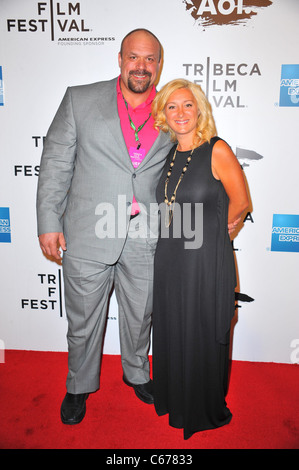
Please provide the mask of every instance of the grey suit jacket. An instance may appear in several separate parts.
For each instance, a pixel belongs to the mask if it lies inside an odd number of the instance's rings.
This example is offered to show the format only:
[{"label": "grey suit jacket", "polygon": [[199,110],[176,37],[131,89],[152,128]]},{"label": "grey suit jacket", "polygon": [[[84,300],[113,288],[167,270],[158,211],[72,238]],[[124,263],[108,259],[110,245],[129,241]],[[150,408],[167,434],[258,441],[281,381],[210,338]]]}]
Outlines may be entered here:
[{"label": "grey suit jacket", "polygon": [[90,259],[111,265],[118,259],[126,239],[132,200],[134,194],[150,229],[148,242],[154,245],[157,234],[157,209],[155,191],[167,154],[172,145],[168,136],[160,132],[154,144],[138,168],[134,169],[130,159],[122,133],[117,108],[117,94],[116,90],[117,78],[109,81],[68,88],[47,134],[41,160],[37,197],[37,210],[38,234],[53,232],[63,232],[67,243],[67,252],[71,255],[84,259]]}]

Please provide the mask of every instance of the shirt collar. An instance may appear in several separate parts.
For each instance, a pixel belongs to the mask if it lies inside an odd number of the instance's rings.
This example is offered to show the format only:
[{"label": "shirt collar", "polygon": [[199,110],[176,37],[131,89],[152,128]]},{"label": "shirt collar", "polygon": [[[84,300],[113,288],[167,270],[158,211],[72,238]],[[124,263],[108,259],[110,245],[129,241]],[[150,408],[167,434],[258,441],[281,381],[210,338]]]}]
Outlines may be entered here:
[{"label": "shirt collar", "polygon": [[[136,109],[141,109],[146,107],[150,105],[155,97],[156,93],[156,89],[155,86],[153,86],[151,92],[146,101],[135,108]],[[122,94],[122,93],[120,85],[120,76],[121,78],[120,74],[119,77],[117,81],[117,91],[118,97],[123,95]],[[130,106],[129,102],[128,105]]]}]

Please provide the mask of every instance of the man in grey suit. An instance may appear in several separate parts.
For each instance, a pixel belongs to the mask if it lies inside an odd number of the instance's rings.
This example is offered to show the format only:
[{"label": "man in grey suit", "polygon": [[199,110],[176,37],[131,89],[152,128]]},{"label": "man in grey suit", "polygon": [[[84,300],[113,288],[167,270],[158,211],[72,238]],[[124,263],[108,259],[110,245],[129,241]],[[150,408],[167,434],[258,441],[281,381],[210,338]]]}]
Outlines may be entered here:
[{"label": "man in grey suit", "polygon": [[64,424],[77,424],[84,418],[88,394],[98,390],[101,358],[109,295],[114,285],[119,308],[119,323],[121,356],[124,382],[133,388],[137,396],[146,403],[153,403],[148,354],[150,339],[152,300],[153,260],[157,236],[157,208],[155,202],[155,189],[171,144],[168,137],[154,129],[151,114],[151,103],[155,94],[155,84],[161,65],[161,46],[156,36],[143,28],[130,33],[123,39],[119,56],[120,76],[109,81],[68,88],[47,134],[41,161],[37,199],[38,234],[41,248],[45,254],[59,260],[63,251],[63,266],[66,310],[68,322],[68,359],[67,392],[61,405],[61,419]]}]

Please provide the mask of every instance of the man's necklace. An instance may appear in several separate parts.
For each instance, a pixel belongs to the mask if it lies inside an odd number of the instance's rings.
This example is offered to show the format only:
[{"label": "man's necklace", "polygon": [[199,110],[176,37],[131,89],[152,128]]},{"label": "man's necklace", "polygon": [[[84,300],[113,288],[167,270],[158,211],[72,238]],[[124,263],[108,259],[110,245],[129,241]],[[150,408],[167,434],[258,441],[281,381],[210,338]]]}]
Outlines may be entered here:
[{"label": "man's necklace", "polygon": [[140,142],[138,134],[142,129],[151,117],[151,113],[149,113],[149,115],[147,119],[136,129],[136,127],[131,118],[128,108],[128,104],[123,95],[122,94],[124,101],[128,114],[128,116],[130,123],[130,125],[133,130],[135,134],[135,141],[138,142],[137,151],[141,146],[141,142]]},{"label": "man's necklace", "polygon": [[169,168],[165,182],[165,189],[164,193],[165,197],[164,201],[167,207],[168,211],[165,215],[165,225],[167,229],[172,221],[177,190],[188,168],[189,164],[191,160],[194,149],[193,148],[187,158],[185,166],[183,168],[180,176],[170,200],[168,199],[167,192],[169,180],[171,175],[175,160],[178,147],[177,145]]}]

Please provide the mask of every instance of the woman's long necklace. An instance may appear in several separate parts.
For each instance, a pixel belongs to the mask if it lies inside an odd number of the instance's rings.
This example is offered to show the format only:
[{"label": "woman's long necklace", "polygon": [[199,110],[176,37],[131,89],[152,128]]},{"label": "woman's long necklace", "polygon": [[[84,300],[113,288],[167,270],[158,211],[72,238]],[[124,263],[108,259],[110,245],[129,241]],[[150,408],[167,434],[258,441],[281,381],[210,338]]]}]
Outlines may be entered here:
[{"label": "woman's long necklace", "polygon": [[167,207],[168,211],[166,211],[165,216],[165,225],[167,229],[170,226],[172,221],[177,190],[186,172],[190,162],[192,158],[192,155],[194,150],[193,148],[187,158],[185,166],[183,168],[177,184],[171,197],[170,200],[168,199],[167,192],[169,180],[171,175],[175,160],[178,147],[179,146],[177,146],[174,153],[167,175],[165,182],[165,197],[164,201]]}]

